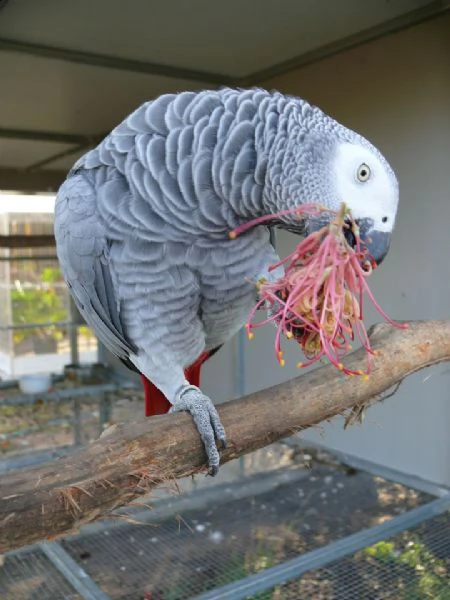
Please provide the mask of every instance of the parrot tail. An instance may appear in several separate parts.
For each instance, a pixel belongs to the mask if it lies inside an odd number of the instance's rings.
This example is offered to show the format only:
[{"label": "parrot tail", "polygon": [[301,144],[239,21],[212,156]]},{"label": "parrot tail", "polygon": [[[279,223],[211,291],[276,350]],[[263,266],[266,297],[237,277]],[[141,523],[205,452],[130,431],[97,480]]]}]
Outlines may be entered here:
[{"label": "parrot tail", "polygon": [[[160,390],[149,380],[143,375],[141,375],[144,389],[145,409],[145,416],[147,417],[165,414],[170,410],[171,404]],[[202,353],[198,359],[190,366],[185,369],[185,376],[191,385],[199,387],[200,383],[200,376],[201,368],[205,361],[212,357],[220,348],[220,346],[210,351]]]},{"label": "parrot tail", "polygon": [[143,375],[141,375],[144,390],[145,408],[145,415],[146,417],[165,414],[169,411],[171,405],[162,392],[149,380]]}]

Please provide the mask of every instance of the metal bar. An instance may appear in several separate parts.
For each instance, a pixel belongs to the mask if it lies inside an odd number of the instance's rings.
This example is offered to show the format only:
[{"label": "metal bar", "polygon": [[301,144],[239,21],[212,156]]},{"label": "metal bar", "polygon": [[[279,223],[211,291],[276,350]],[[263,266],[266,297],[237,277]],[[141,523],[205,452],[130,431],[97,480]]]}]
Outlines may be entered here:
[{"label": "metal bar", "polygon": [[193,69],[181,68],[173,66],[122,58],[117,56],[90,53],[72,49],[29,43],[11,39],[0,38],[0,51],[19,53],[43,58],[54,59],[74,63],[130,72],[140,73],[190,81],[220,85],[233,85],[235,80],[230,76]]},{"label": "metal bar", "polygon": [[30,329],[38,329],[52,326],[59,327],[63,327],[72,325],[74,323],[71,321],[49,321],[51,322],[36,323],[16,324],[14,325],[0,326],[0,331],[4,331]]},{"label": "metal bar", "polygon": [[58,189],[65,179],[67,174],[65,170],[26,171],[23,169],[0,168],[0,189],[3,191],[19,191],[23,193],[54,192]]},{"label": "metal bar", "polygon": [[78,365],[79,363],[78,331],[78,327],[75,321],[75,318],[78,313],[75,303],[72,296],[69,296],[69,314],[70,318],[69,333],[71,363],[71,365]]},{"label": "metal bar", "polygon": [[65,389],[33,395],[19,395],[11,397],[7,397],[0,400],[0,406],[8,406],[31,405],[35,403],[37,399],[47,402],[60,402],[69,401],[76,397],[83,396],[95,396],[103,392],[113,392],[126,389],[139,389],[139,386],[131,380],[118,383],[111,383]]},{"label": "metal bar", "polygon": [[25,455],[13,456],[8,457],[0,461],[0,475],[10,472],[32,467],[69,455],[76,451],[76,448],[72,445],[68,446],[60,446],[54,449],[39,451],[41,450],[34,450]]},{"label": "metal bar", "polygon": [[404,473],[382,465],[375,465],[368,461],[354,457],[347,457],[346,464],[354,468],[367,471],[368,473],[376,475],[380,477],[426,493],[438,497],[446,496],[450,492],[450,488],[423,479],[408,473]]},{"label": "metal bar", "polygon": [[58,257],[55,255],[45,255],[31,256],[19,255],[17,256],[9,256],[5,257],[0,256],[0,262],[8,262],[37,261],[43,261],[58,260]]},{"label": "metal bar", "polygon": [[356,469],[364,470],[369,473],[380,477],[426,493],[437,497],[441,497],[446,495],[450,492],[449,488],[407,473],[403,473],[392,468],[374,464],[369,461],[355,457],[347,457],[345,464]]},{"label": "metal bar", "polygon": [[97,340],[97,362],[104,364],[107,364],[110,359],[110,355],[108,350],[100,340]]},{"label": "metal bar", "polygon": [[450,11],[450,2],[446,0],[435,0],[425,6],[354,34],[288,60],[242,78],[235,84],[241,87],[250,87],[280,76],[284,74],[320,61],[347,50],[411,27],[435,18]]},{"label": "metal bar", "polygon": [[55,246],[55,239],[53,234],[26,235],[18,234],[16,235],[0,235],[0,248],[27,248],[50,247]]},{"label": "metal bar", "polygon": [[85,145],[98,143],[104,136],[104,135],[89,136],[76,134],[55,132],[32,130],[26,130],[6,128],[0,128],[0,138],[17,140],[32,141],[77,145],[85,144]]},{"label": "metal bar", "polygon": [[416,526],[450,509],[450,494],[442,497],[378,525],[348,536],[343,539],[258,573],[196,597],[190,600],[241,600],[271,589],[276,586],[298,578],[308,572],[321,568],[378,542],[392,537],[406,530]]},{"label": "metal bar", "polygon": [[75,560],[56,542],[47,542],[38,544],[40,549],[56,568],[79,594],[86,600],[110,600],[110,597],[103,592]]},{"label": "metal bar", "polygon": [[111,422],[112,410],[112,404],[110,395],[105,391],[101,396],[99,403],[99,434],[101,435],[104,431],[106,426]]},{"label": "metal bar", "polygon": [[97,144],[93,141],[87,144],[84,143],[73,147],[63,151],[59,152],[39,161],[28,166],[26,169],[27,172],[33,172],[58,160],[65,157],[71,156],[89,148],[93,147]]}]

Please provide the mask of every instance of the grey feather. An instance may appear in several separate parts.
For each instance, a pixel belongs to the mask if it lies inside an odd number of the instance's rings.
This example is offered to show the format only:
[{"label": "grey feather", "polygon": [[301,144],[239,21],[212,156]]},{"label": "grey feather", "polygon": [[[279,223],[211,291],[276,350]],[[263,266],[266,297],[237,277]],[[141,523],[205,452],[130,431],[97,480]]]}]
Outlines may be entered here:
[{"label": "grey feather", "polygon": [[[113,283],[108,265],[108,246],[105,238],[100,234],[93,203],[88,202],[94,191],[80,175],[65,182],[61,188],[55,216],[59,226],[55,232],[59,259],[70,290],[80,312],[87,322],[93,327],[99,338],[111,352],[120,358],[126,358],[137,349],[132,342],[125,339],[120,321]],[[82,215],[84,219],[79,219],[76,215]]]},{"label": "grey feather", "polygon": [[[214,348],[224,343],[242,326],[256,298],[255,280],[277,259],[265,228],[257,228],[234,240],[228,240],[228,232],[249,219],[317,200],[331,208],[336,206],[335,177],[329,164],[339,144],[356,141],[379,157],[391,178],[395,179],[385,160],[371,144],[303,100],[259,89],[243,90],[218,90],[164,95],[137,108],[96,147],[78,160],[58,194],[55,221],[57,247],[62,269],[81,312],[103,342],[116,356],[131,360],[171,398],[184,382],[182,368],[192,363],[205,348]],[[282,218],[282,225],[301,229],[295,216]]]}]

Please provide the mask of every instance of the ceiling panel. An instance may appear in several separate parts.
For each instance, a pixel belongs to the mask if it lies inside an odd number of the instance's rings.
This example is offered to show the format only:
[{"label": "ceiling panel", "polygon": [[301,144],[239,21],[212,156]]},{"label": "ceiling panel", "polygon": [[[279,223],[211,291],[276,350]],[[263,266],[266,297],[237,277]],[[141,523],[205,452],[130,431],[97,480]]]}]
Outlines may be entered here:
[{"label": "ceiling panel", "polygon": [[2,168],[25,168],[48,157],[66,150],[71,147],[67,145],[43,142],[3,139],[0,139],[0,164]]},{"label": "ceiling panel", "polygon": [[142,0],[130,2],[122,0],[10,0],[0,14],[0,36],[37,44],[50,45],[144,61],[209,71],[236,76],[244,76],[369,28],[425,5],[430,4],[430,0],[270,0]]},{"label": "ceiling panel", "polygon": [[[439,3],[428,0],[272,0],[137,0],[128,3],[123,0],[10,0],[0,12],[0,47],[2,38],[29,44],[58,47],[95,54],[161,64],[230,76],[237,78],[263,70],[426,5]],[[29,52],[0,51],[0,128],[34,132],[44,132],[93,136],[108,132],[142,102],[167,92],[214,87],[191,80],[172,78],[89,65],[33,55]],[[4,139],[0,138],[0,169],[21,168],[59,154],[74,146],[45,142]],[[66,172],[83,151],[78,151],[47,165],[42,169]]]},{"label": "ceiling panel", "polygon": [[42,170],[49,171],[57,171],[68,172],[77,160],[84,154],[88,151],[88,147],[87,149],[78,150],[75,152],[51,162],[51,163],[47,165],[42,167]]},{"label": "ceiling panel", "polygon": [[162,93],[196,88],[193,83],[165,78],[91,67],[19,54],[0,53],[1,92],[0,97],[0,127],[39,130],[90,135],[99,134],[108,130],[123,119],[126,115],[140,104]]}]

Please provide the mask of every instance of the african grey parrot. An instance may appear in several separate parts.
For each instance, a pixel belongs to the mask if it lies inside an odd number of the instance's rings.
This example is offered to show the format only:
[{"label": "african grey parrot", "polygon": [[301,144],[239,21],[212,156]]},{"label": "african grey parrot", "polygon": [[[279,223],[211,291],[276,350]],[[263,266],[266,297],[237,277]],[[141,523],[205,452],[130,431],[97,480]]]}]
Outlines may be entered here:
[{"label": "african grey parrot", "polygon": [[[257,298],[255,282],[260,278],[277,278],[281,272],[268,272],[268,266],[280,261],[270,242],[268,226],[259,226],[232,240],[229,231],[253,218],[308,203],[317,203],[336,210],[344,200],[359,224],[361,237],[378,264],[388,251],[398,205],[398,182],[386,159],[368,141],[299,98],[259,89],[241,90],[223,89],[215,91],[187,92],[164,95],[137,108],[99,144],[76,162],[56,195],[55,232],[59,261],[67,284],[81,314],[107,348],[129,366],[143,374],[146,396],[152,389],[167,400],[161,407],[156,394],[148,399],[147,415],[170,411],[190,411],[204,444],[211,474],[218,471],[219,459],[216,439],[225,445],[225,432],[212,401],[199,389],[199,370],[202,363],[242,327]],[[271,224],[305,235],[324,224],[315,217],[300,219],[293,215],[277,219]]]}]

